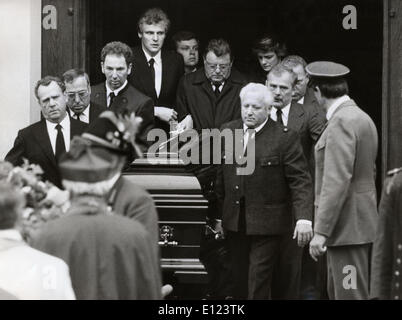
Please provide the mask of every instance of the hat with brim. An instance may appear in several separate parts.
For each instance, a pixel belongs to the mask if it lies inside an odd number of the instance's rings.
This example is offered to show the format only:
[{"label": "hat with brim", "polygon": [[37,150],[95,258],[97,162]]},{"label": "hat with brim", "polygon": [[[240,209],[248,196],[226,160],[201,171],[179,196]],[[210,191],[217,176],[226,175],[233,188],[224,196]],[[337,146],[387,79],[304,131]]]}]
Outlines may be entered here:
[{"label": "hat with brim", "polygon": [[111,152],[104,148],[92,145],[90,142],[80,137],[75,137],[71,142],[70,151],[64,154],[61,158],[59,163],[59,167],[64,186],[68,189],[72,190],[76,193],[82,193],[103,194],[109,190],[120,175],[124,162],[120,156]]},{"label": "hat with brim", "polygon": [[331,79],[335,79],[343,77],[350,73],[350,69],[347,67],[341,64],[329,61],[317,61],[311,63],[306,66],[306,71],[311,77],[320,78]]}]

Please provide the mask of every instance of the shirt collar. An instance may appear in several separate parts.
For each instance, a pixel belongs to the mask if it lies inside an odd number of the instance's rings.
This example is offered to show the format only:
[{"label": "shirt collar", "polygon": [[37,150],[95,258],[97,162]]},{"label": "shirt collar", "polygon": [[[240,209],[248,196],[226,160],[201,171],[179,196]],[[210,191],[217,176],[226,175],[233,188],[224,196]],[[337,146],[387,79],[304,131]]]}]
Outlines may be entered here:
[{"label": "shirt collar", "polygon": [[339,106],[345,102],[350,100],[350,97],[347,95],[343,95],[343,96],[336,99],[329,108],[326,114],[327,121],[328,120],[332,117],[332,116]]},{"label": "shirt collar", "polygon": [[125,88],[128,83],[128,80],[126,80],[123,85],[119,88],[115,90],[111,90],[108,86],[107,82],[105,82],[106,84],[106,89],[107,97],[109,97],[110,93],[113,92],[114,92],[115,96],[117,96],[119,92]]},{"label": "shirt collar", "polygon": [[[262,124],[255,128],[254,129],[256,133],[260,131],[265,125],[267,122],[269,118],[268,116],[267,118]],[[247,125],[243,123],[243,129],[244,133],[249,129],[250,129]]]},{"label": "shirt collar", "polygon": [[0,239],[12,240],[17,241],[23,241],[23,239],[19,231],[15,229],[3,229],[5,230],[0,230]]},{"label": "shirt collar", "polygon": [[298,100],[297,103],[302,104],[303,106],[304,102],[304,98],[306,98],[304,96]]},{"label": "shirt collar", "polygon": [[[281,109],[282,113],[283,117],[284,116],[287,120],[289,115],[291,103],[289,103],[289,104],[285,106],[285,107]],[[272,107],[273,111],[274,109],[275,114],[278,109],[279,108],[273,107]]]},{"label": "shirt collar", "polygon": [[145,55],[147,62],[148,63],[151,58],[153,58],[155,62],[155,64],[157,64],[161,65],[161,50],[154,56],[153,57],[147,53],[143,46],[142,45],[142,49]]},{"label": "shirt collar", "polygon": [[[63,120],[59,123],[63,129],[71,127],[70,126],[70,119],[68,114],[66,112],[66,115]],[[49,129],[53,129],[53,131],[58,123],[54,123],[48,120],[46,120],[47,128]]]}]

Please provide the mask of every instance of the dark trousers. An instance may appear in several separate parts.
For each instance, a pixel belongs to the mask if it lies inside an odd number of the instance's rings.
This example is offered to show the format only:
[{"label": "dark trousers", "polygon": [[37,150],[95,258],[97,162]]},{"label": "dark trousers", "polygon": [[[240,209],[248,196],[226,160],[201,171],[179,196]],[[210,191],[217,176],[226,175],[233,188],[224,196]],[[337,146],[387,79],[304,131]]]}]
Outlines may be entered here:
[{"label": "dark trousers", "polygon": [[247,235],[247,229],[245,217],[245,208],[243,200],[240,208],[239,227],[238,232],[226,231],[228,248],[231,259],[232,273],[234,281],[234,297],[241,299],[248,297],[250,299],[299,299],[301,265],[301,250],[292,236],[291,230],[287,233],[279,235]]}]

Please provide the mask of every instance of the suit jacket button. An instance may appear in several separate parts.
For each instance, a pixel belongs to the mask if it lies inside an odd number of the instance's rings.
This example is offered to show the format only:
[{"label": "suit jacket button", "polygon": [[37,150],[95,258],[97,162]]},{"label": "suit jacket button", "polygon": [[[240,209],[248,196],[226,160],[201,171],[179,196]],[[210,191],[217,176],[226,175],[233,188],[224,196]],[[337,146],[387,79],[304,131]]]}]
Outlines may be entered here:
[{"label": "suit jacket button", "polygon": [[237,206],[239,203],[239,201],[236,201]]},{"label": "suit jacket button", "polygon": [[399,288],[400,285],[399,282],[396,282],[395,285],[396,288]]},{"label": "suit jacket button", "polygon": [[399,300],[399,296],[395,296],[394,298],[395,300]]},{"label": "suit jacket button", "polygon": [[401,264],[401,259],[399,258],[396,259],[397,264]]},{"label": "suit jacket button", "polygon": [[268,162],[268,165],[271,165],[271,162]]},{"label": "suit jacket button", "polygon": [[236,185],[235,188],[237,191],[239,188],[239,186]]},{"label": "suit jacket button", "polygon": [[397,247],[399,251],[402,251],[402,244],[398,244],[398,246]]},{"label": "suit jacket button", "polygon": [[396,271],[395,272],[395,276],[399,276],[399,274],[400,274],[398,270]]}]

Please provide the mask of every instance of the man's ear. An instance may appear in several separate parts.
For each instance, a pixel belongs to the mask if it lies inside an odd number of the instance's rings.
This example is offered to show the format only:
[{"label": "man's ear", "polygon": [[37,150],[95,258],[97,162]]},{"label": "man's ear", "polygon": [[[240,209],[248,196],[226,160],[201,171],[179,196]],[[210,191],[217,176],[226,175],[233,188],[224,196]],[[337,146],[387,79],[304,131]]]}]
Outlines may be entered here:
[{"label": "man's ear", "polygon": [[129,76],[130,75],[132,70],[132,64],[131,62],[128,66],[127,72]]},{"label": "man's ear", "polygon": [[141,39],[142,37],[142,33],[140,31],[137,33],[139,38]]},{"label": "man's ear", "polygon": [[101,69],[103,74],[105,74],[104,66],[104,62],[102,60],[101,63]]}]

